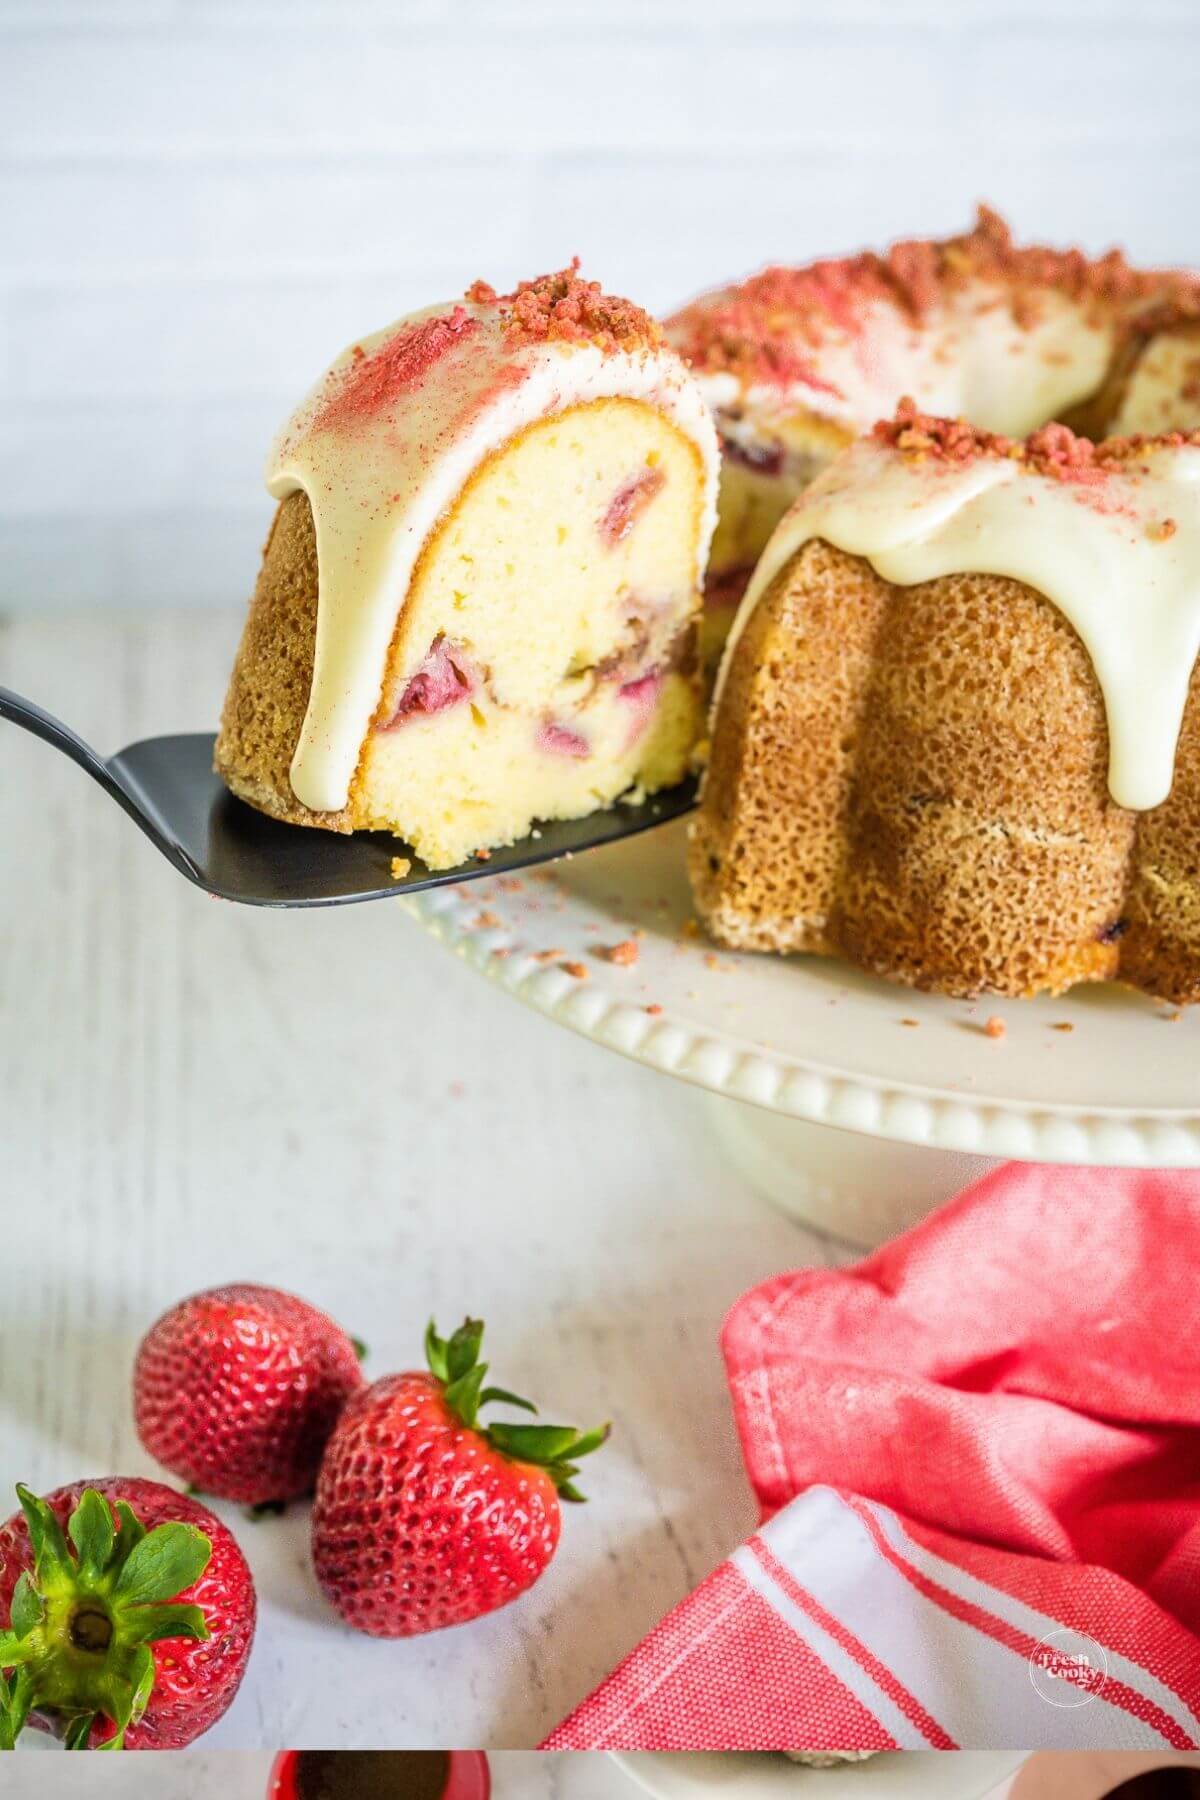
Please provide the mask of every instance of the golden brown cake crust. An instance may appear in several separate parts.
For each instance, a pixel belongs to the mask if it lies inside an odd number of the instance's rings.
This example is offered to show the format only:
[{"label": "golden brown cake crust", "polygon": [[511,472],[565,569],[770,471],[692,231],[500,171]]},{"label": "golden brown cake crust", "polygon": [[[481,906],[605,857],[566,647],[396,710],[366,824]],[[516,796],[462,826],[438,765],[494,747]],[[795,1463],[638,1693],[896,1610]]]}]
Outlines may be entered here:
[{"label": "golden brown cake crust", "polygon": [[1171,798],[1152,812],[1137,816],[1113,804],[1107,788],[1108,739],[1103,703],[1087,652],[1060,612],[1036,590],[1008,578],[961,574],[906,588],[888,585],[862,560],[814,540],[803,547],[764,596],[736,648],[727,674],[703,802],[692,835],[691,870],[698,908],[714,936],[733,947],[839,952],[878,975],[949,994],[1060,992],[1080,981],[1117,977],[1176,1002],[1200,997],[1200,698],[1194,676]]},{"label": "golden brown cake crust", "polygon": [[263,560],[239,647],[216,741],[214,767],[232,791],[250,804],[283,820],[347,833],[352,830],[349,806],[337,812],[314,812],[298,803],[290,784],[290,767],[308,704],[314,660],[318,590],[318,568],[315,530],[308,497],[297,491],[280,504],[264,548]]},{"label": "golden brown cake crust", "polygon": [[1166,803],[1138,817],[1136,852],[1124,913],[1129,928],[1120,940],[1120,976],[1138,987],[1181,1005],[1200,1001],[1200,664],[1193,671],[1176,755],[1174,783]]}]

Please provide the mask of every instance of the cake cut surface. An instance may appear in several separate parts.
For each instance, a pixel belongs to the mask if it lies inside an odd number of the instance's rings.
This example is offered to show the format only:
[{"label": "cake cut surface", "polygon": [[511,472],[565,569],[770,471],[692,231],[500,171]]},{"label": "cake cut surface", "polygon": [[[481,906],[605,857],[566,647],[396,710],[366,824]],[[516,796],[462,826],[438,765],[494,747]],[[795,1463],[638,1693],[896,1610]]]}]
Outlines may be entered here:
[{"label": "cake cut surface", "polygon": [[696,372],[714,413],[722,444],[720,518],[711,558],[705,633],[710,662],[718,655],[741,593],[775,525],[797,495],[841,449],[911,394],[925,413],[965,418],[984,430],[1019,438],[1056,419],[1093,434],[1161,433],[1200,425],[1200,279],[1186,271],[1137,271],[1116,250],[1095,259],[1078,250],[1018,245],[999,215],[982,207],[973,230],[950,239],[901,241],[880,256],[869,252],[795,268],[771,267],[739,284],[704,294],[666,321],[667,335]]},{"label": "cake cut surface", "polygon": [[217,769],[235,793],[278,818],[338,830],[393,831],[437,870],[523,836],[535,820],[584,816],[634,788],[653,792],[687,774],[702,727],[696,643],[702,575],[715,515],[717,442],[699,390],[646,313],[582,280],[574,267],[500,295],[478,282],[460,304],[430,309],[351,347],[333,366],[279,436],[267,480],[280,503],[238,657],[217,744]]},{"label": "cake cut surface", "polygon": [[1200,433],[1088,443],[1058,425],[1020,441],[924,414],[912,402],[841,455],[780,523],[743,599],[721,669],[705,788],[690,844],[690,867],[698,911],[717,940],[736,948],[839,953],[877,974],[948,994],[1061,992],[1078,981],[1116,977],[1178,1002],[1200,997],[1200,716],[1194,703],[1200,636]]}]

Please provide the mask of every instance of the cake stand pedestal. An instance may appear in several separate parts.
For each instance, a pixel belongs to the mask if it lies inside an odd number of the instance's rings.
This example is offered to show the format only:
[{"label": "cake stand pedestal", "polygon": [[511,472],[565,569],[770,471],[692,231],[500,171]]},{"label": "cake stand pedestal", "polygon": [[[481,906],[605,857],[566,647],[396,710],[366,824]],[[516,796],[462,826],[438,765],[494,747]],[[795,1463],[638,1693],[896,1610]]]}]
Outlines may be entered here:
[{"label": "cake stand pedestal", "polygon": [[515,878],[502,876],[420,894],[400,903],[471,966],[525,1003],[604,1046],[708,1091],[712,1129],[732,1162],[755,1189],[806,1223],[860,1245],[875,1244],[915,1221],[1000,1160],[1145,1167],[1200,1167],[1200,1007],[1188,1015],[1113,986],[1081,988],[1061,1000],[963,1002],[911,992],[876,980],[832,959],[736,955],[713,948],[695,924],[684,865],[683,822]]},{"label": "cake stand pedestal", "polygon": [[710,1096],[707,1105],[713,1132],[725,1155],[752,1188],[778,1208],[814,1228],[870,1249],[900,1233],[999,1164],[999,1159],[892,1142],[773,1113],[729,1098]]}]

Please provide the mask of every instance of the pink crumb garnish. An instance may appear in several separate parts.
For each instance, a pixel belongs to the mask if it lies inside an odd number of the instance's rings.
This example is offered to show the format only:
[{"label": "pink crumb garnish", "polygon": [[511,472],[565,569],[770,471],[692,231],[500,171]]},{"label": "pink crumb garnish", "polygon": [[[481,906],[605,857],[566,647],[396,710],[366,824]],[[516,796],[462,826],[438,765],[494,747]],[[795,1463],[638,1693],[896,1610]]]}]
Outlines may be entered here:
[{"label": "pink crumb garnish", "polygon": [[384,731],[395,730],[416,715],[432,716],[469,698],[476,685],[476,677],[468,659],[458,646],[439,636],[406,686],[390,719],[380,729]]},{"label": "pink crumb garnish", "polygon": [[452,312],[404,327],[369,355],[357,347],[350,363],[334,375],[332,389],[313,418],[313,429],[342,426],[373,416],[391,401],[418,384],[422,377],[448,352],[480,329],[479,321],[458,305]]},{"label": "pink crumb garnish", "polygon": [[625,748],[631,747],[647,728],[657,706],[662,690],[664,679],[662,672],[655,670],[621,687],[618,691],[618,698],[630,708],[630,721]]},{"label": "pink crumb garnish", "polygon": [[[696,369],[731,371],[746,384],[829,386],[818,376],[819,350],[833,336],[859,342],[876,306],[889,305],[918,326],[943,295],[981,280],[1006,297],[1015,322],[1026,331],[1038,320],[1047,290],[1070,295],[1103,317],[1115,302],[1154,301],[1169,314],[1190,318],[1200,312],[1200,283],[1189,272],[1133,270],[1118,251],[1093,259],[1079,250],[1016,245],[1004,220],[983,205],[971,231],[945,241],[911,240],[897,242],[882,256],[869,253],[817,262],[805,268],[771,267],[718,294],[702,296],[668,320],[668,334]],[[1150,315],[1143,311],[1138,326],[1150,329]]]},{"label": "pink crumb garnish", "polygon": [[963,418],[946,418],[922,412],[911,396],[900,399],[894,417],[877,422],[871,433],[875,441],[919,461],[965,466],[984,456],[1014,461],[1023,469],[1059,481],[1087,487],[1102,485],[1111,474],[1127,469],[1150,448],[1200,447],[1200,432],[1112,437],[1096,443],[1058,422],[1050,422],[1022,440],[976,428]]},{"label": "pink crumb garnish", "polygon": [[991,1039],[1002,1039],[1006,1034],[1006,1024],[1002,1017],[992,1016],[985,1022],[984,1032]]},{"label": "pink crumb garnish", "polygon": [[555,721],[544,721],[538,728],[536,740],[538,748],[549,753],[578,758],[585,758],[591,754],[591,747],[586,737]]},{"label": "pink crumb garnish", "polygon": [[600,521],[599,528],[601,537],[610,548],[628,536],[636,521],[665,485],[665,476],[662,469],[647,467],[620,488],[614,496]]},{"label": "pink crumb garnish", "polygon": [[608,355],[618,350],[632,351],[658,348],[662,340],[661,328],[643,309],[624,298],[605,294],[598,283],[580,278],[578,256],[565,269],[521,282],[512,293],[500,295],[490,284],[477,280],[464,296],[474,304],[498,306],[508,340],[518,344],[546,342],[591,343]]}]

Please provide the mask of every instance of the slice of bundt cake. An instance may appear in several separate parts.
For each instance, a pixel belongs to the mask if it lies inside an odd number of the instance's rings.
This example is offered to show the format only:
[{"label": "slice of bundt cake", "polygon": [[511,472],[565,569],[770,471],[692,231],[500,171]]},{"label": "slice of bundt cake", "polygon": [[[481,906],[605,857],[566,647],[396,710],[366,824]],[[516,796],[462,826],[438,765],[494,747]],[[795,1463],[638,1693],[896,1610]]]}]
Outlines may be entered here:
[{"label": "slice of bundt cake", "polygon": [[433,307],[354,345],[339,358],[282,432],[271,454],[267,485],[279,501],[224,710],[215,766],[235,794],[281,819],[343,831],[373,827],[398,834],[433,868],[454,867],[478,849],[515,841],[537,820],[583,816],[635,787],[652,792],[685,775],[702,725],[695,643],[703,571],[715,515],[717,441],[698,388],[644,311],[580,279],[573,268],[500,295],[478,283],[461,304]]},{"label": "slice of bundt cake", "polygon": [[911,405],[843,453],[781,522],[747,590],[722,665],[705,790],[691,837],[690,864],[697,907],[713,936],[730,947],[841,953],[876,974],[949,994],[1061,992],[1077,981],[1116,977],[1178,1002],[1200,998],[1200,704],[1194,672],[1200,643],[1200,434],[1090,443],[1055,425],[1021,443],[924,416]]},{"label": "slice of bundt cake", "polygon": [[1188,271],[1135,271],[1118,251],[1094,259],[1081,251],[1017,245],[1004,221],[985,206],[971,231],[943,241],[901,240],[882,255],[867,252],[799,267],[771,267],[740,283],[702,295],[668,320],[664,329],[696,373],[712,409],[722,443],[720,515],[708,572],[704,640],[710,663],[719,653],[742,591],[779,518],[806,484],[847,444],[911,395],[925,412],[965,417],[983,430],[1022,436],[1055,419],[1097,436],[1200,427],[1200,281]]}]

